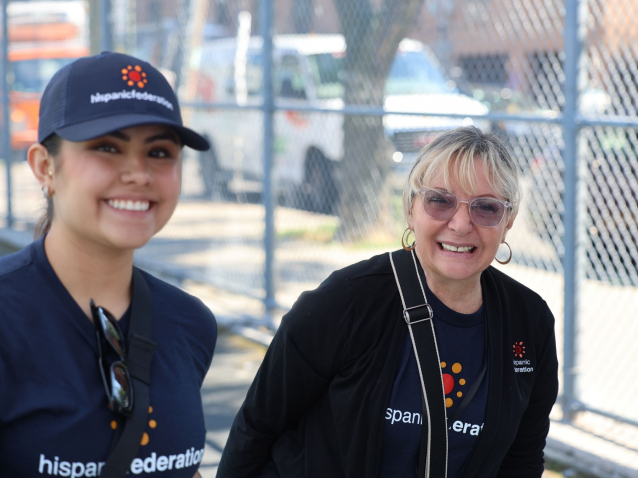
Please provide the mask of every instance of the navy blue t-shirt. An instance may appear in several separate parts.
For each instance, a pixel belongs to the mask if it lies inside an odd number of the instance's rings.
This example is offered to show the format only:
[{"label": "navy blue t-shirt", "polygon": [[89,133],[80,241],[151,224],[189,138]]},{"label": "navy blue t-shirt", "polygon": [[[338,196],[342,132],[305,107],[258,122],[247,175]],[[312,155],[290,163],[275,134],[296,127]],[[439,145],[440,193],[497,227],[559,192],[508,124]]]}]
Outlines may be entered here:
[{"label": "navy blue t-shirt", "polygon": [[[411,337],[407,333],[384,422],[383,445],[379,471],[379,478],[402,477],[415,477],[420,443],[422,416],[422,392]],[[426,289],[427,298],[434,312],[434,326],[441,363],[448,418],[452,415],[485,365],[485,323],[483,306],[474,314],[461,314],[445,306],[430,290]],[[474,397],[462,415],[453,423],[448,423],[448,478],[458,477],[475,444],[482,429],[487,399],[487,373]]]},{"label": "navy blue t-shirt", "polygon": [[[42,239],[17,253],[0,259],[0,477],[47,476],[85,477],[98,476],[107,455],[117,417],[109,408],[98,364],[95,328],[58,279],[46,258]],[[200,387],[211,362],[217,335],[216,323],[212,313],[198,299],[145,273],[153,304],[153,340],[157,343],[151,370],[150,403],[148,422],[137,457],[131,464],[130,475],[192,478],[202,458],[206,434],[201,400]],[[128,330],[128,312],[120,321]]]}]

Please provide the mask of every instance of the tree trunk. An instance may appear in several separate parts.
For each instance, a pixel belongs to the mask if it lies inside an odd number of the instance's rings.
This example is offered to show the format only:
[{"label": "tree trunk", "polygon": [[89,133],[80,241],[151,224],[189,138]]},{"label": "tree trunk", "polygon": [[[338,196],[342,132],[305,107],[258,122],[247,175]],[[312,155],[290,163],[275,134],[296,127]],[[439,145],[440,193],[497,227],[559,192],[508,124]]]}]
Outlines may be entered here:
[{"label": "tree trunk", "polygon": [[[381,116],[346,116],[344,122],[344,155],[339,178],[341,199],[340,204],[341,223],[336,236],[343,241],[357,241],[364,238],[389,236],[394,233],[394,222],[389,201],[389,193],[386,183],[390,167],[392,148],[385,135]],[[344,75],[345,104],[349,106],[383,106],[384,86],[398,46],[412,23],[419,15],[423,0],[384,0],[376,9],[371,0],[334,0],[336,5],[347,46]]]}]

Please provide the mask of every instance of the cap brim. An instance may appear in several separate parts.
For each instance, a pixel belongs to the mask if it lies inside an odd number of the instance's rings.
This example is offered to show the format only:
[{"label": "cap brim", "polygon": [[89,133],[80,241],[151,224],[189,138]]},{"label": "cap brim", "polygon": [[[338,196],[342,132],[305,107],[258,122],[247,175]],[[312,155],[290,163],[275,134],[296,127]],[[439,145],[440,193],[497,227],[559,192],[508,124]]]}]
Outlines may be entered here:
[{"label": "cap brim", "polygon": [[116,131],[136,126],[155,124],[166,125],[174,129],[179,136],[183,145],[199,151],[205,151],[210,149],[210,144],[205,138],[194,131],[190,129],[166,119],[151,115],[147,115],[125,114],[126,115],[119,115],[87,121],[57,129],[54,132],[64,139],[77,142],[90,140]]}]

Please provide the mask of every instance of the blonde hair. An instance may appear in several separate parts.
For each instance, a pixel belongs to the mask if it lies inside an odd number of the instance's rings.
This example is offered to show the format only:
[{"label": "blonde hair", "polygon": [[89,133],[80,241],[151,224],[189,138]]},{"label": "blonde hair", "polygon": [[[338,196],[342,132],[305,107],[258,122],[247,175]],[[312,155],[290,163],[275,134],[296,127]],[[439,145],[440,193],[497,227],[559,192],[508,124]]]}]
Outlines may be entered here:
[{"label": "blonde hair", "polygon": [[436,176],[442,174],[446,189],[450,189],[451,176],[458,178],[460,188],[467,194],[475,193],[476,171],[476,159],[481,161],[489,184],[496,194],[501,195],[513,205],[508,211],[510,217],[516,213],[520,204],[521,192],[518,178],[517,167],[502,140],[494,134],[484,133],[477,127],[469,126],[455,129],[441,134],[421,151],[407,178],[403,193],[404,218],[410,217],[415,198],[423,187],[429,187]]}]

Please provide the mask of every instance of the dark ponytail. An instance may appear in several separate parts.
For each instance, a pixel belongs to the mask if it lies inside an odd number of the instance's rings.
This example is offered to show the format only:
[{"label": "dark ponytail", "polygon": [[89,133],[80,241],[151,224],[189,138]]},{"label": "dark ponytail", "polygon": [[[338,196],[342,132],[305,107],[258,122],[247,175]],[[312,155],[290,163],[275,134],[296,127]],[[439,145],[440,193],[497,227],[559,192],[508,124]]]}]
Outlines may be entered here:
[{"label": "dark ponytail", "polygon": [[[46,208],[44,212],[38,220],[35,226],[34,233],[34,239],[39,239],[48,233],[51,227],[51,223],[53,219],[54,210],[53,209],[53,202],[52,198],[47,196],[46,199]],[[43,141],[41,143],[47,150],[50,157],[52,157],[53,161],[57,162],[56,160],[61,148],[62,141],[61,137],[56,134],[52,134]]]}]

